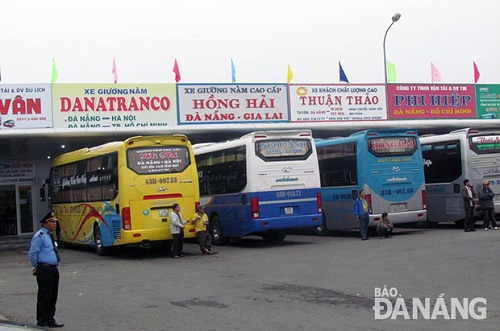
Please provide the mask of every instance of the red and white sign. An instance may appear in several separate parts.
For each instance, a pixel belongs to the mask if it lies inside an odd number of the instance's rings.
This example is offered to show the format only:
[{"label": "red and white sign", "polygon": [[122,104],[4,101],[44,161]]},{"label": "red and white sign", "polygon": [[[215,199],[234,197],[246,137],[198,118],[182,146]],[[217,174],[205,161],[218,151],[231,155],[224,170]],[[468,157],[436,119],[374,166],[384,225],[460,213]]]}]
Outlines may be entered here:
[{"label": "red and white sign", "polygon": [[0,130],[22,129],[31,128],[51,128],[53,124],[52,119],[52,93],[50,84],[21,84],[17,85],[0,85]]}]

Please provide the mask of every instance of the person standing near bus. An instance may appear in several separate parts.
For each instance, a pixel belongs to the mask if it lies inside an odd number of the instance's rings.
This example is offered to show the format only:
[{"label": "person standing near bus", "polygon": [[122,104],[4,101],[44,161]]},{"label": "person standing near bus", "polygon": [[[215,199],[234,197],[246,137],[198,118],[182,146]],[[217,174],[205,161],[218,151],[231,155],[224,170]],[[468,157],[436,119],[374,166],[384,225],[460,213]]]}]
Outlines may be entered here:
[{"label": "person standing near bus", "polygon": [[29,258],[30,262],[33,267],[33,274],[36,278],[38,286],[37,301],[37,326],[55,328],[64,326],[64,324],[57,323],[54,318],[56,310],[56,304],[58,296],[59,278],[58,266],[60,259],[57,249],[57,245],[53,237],[55,231],[57,227],[57,219],[52,210],[40,221],[42,224],[42,229],[36,232],[32,239],[29,252]]},{"label": "person standing near bus", "polygon": [[494,208],[494,204],[493,200],[495,195],[493,191],[490,189],[489,184],[490,184],[488,180],[484,180],[482,188],[479,193],[479,200],[481,204],[481,209],[483,209],[484,217],[484,230],[486,231],[488,230],[490,221],[492,226],[495,230],[498,230],[497,224],[495,218]]},{"label": "person standing near bus", "polygon": [[173,237],[172,254],[173,258],[183,257],[182,252],[183,247],[184,231],[184,226],[187,222],[183,221],[182,216],[180,213],[181,207],[180,209],[180,204],[176,203],[172,206],[173,210],[170,216],[171,228],[171,233]]},{"label": "person standing near bus", "polygon": [[208,216],[204,212],[204,206],[198,206],[196,212],[191,219],[191,224],[193,224],[195,228],[197,240],[201,251],[203,255],[208,255],[215,254],[211,250],[212,242],[212,238],[205,227],[208,225]]},{"label": "person standing near bus", "polygon": [[477,196],[469,179],[464,179],[464,187],[462,190],[462,195],[464,203],[465,214],[464,225],[464,231],[466,232],[475,231],[474,226],[474,209],[476,202],[478,202]]},{"label": "person standing near bus", "polygon": [[366,194],[364,190],[360,190],[358,198],[355,200],[354,209],[354,213],[356,216],[357,221],[358,219],[359,224],[361,239],[364,241],[369,239],[368,236],[369,216],[371,213],[371,209],[370,205],[366,199]]}]

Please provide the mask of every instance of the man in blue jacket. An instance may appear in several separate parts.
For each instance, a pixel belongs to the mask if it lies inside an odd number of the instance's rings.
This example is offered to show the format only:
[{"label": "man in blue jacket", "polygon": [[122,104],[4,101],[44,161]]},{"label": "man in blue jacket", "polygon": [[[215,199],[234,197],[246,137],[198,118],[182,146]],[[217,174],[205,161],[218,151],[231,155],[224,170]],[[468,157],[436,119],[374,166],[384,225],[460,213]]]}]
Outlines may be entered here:
[{"label": "man in blue jacket", "polygon": [[359,225],[361,238],[364,241],[369,239],[368,236],[369,216],[371,213],[371,209],[370,205],[366,199],[366,194],[364,190],[360,190],[358,198],[355,200],[354,209],[354,214],[356,215],[356,219],[359,221]]},{"label": "man in blue jacket", "polygon": [[37,303],[37,326],[53,328],[61,327],[65,324],[59,324],[55,321],[54,317],[56,310],[56,304],[58,295],[59,277],[58,267],[60,260],[56,242],[53,238],[53,234],[57,227],[57,219],[51,210],[41,221],[42,225],[42,229],[36,232],[32,239],[29,254],[30,263],[33,267],[33,273],[36,277],[38,286]]}]

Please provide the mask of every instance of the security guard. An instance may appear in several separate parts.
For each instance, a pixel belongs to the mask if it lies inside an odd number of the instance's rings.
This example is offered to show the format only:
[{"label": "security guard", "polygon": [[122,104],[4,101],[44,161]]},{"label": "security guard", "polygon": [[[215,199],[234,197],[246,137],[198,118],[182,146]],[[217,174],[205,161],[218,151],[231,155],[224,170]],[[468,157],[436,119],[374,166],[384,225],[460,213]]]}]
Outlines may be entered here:
[{"label": "security guard", "polygon": [[37,303],[37,326],[56,328],[65,325],[56,323],[54,317],[56,309],[56,303],[58,295],[59,277],[58,266],[60,259],[57,249],[57,243],[52,238],[57,226],[57,218],[52,210],[40,221],[42,224],[42,229],[36,232],[32,239],[29,254],[30,263],[34,267],[33,273],[36,277],[38,286]]}]

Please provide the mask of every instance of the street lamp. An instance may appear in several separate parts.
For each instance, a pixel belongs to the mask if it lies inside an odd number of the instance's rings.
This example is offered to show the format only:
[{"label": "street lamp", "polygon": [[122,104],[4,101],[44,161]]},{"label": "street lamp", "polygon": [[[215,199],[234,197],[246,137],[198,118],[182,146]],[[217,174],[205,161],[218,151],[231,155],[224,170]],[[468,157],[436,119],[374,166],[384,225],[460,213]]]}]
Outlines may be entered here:
[{"label": "street lamp", "polygon": [[384,36],[383,45],[384,64],[385,74],[385,78],[386,90],[387,88],[388,79],[387,70],[386,49],[385,43],[386,45],[386,37],[388,33],[388,32],[394,23],[398,21],[400,19],[401,15],[400,13],[395,13],[392,17],[392,22],[387,29]]}]

